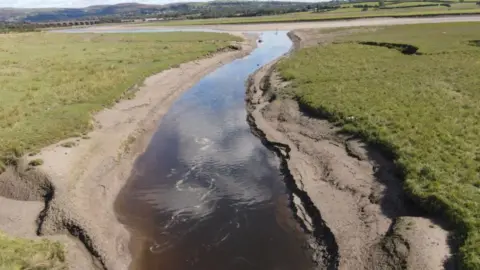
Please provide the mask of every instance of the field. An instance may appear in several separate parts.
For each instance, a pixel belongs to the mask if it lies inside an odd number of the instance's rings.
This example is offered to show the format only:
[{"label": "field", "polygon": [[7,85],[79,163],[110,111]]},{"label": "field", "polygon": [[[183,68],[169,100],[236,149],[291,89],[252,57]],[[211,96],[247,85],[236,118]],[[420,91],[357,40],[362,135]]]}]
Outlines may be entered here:
[{"label": "field", "polygon": [[202,57],[228,45],[237,38],[226,34],[208,33],[107,34],[82,34],[30,33],[0,35],[0,109],[0,156],[2,161],[8,161],[10,157],[19,155],[68,137],[80,135],[91,128],[91,114],[113,104],[124,95],[129,94],[125,91],[149,75],[176,66],[181,63]]},{"label": "field", "polygon": [[[34,152],[42,147],[68,137],[81,135],[92,128],[92,114],[113,104],[120,99],[131,97],[135,90],[134,85],[142,82],[144,78],[152,74],[207,55],[225,47],[238,38],[226,34],[212,33],[99,34],[24,33],[0,35],[0,121],[0,174],[4,167],[26,152]],[[0,269],[66,269],[62,247],[58,244],[48,241],[34,241],[9,238],[0,232]]]},{"label": "field", "polygon": [[[327,114],[347,131],[358,135],[392,155],[405,177],[405,189],[426,209],[447,218],[456,228],[461,244],[460,250],[462,262],[466,269],[480,269],[480,136],[480,106],[479,76],[480,60],[480,23],[447,24],[388,27],[374,31],[353,34],[339,39],[339,43],[302,49],[280,63],[278,68],[284,79],[294,82],[288,90],[304,105]],[[383,44],[391,48],[358,44],[369,41],[373,45],[381,42],[413,45],[419,48],[416,54],[405,55],[393,44]]]},{"label": "field", "polygon": [[[250,17],[237,17],[206,19],[182,20],[174,20],[161,22],[141,23],[147,26],[161,25],[168,26],[193,25],[233,24],[252,23],[268,23],[291,22],[314,21],[336,20],[345,19],[364,18],[387,17],[405,17],[428,16],[451,15],[457,15],[480,14],[480,6],[475,4],[475,2],[454,3],[450,3],[451,7],[440,6],[441,2],[401,2],[403,3],[385,1],[385,9],[381,9],[377,8],[378,2],[370,2],[350,4],[343,4],[340,8],[322,12],[301,12],[278,15]],[[353,5],[369,5],[368,10],[362,11],[362,9]],[[437,4],[437,6],[430,6],[433,4]]]},{"label": "field", "polygon": [[29,269],[36,270],[48,269],[51,270],[62,270],[67,269],[65,262],[64,253],[63,249],[59,243],[54,243],[45,240],[41,241],[35,241],[19,239],[12,239],[0,233],[0,269],[5,270]]}]

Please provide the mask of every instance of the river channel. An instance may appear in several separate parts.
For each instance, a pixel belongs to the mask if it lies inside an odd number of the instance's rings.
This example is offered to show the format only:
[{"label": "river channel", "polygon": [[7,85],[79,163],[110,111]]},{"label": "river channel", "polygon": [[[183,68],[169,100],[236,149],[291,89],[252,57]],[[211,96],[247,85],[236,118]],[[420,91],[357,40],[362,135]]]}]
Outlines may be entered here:
[{"label": "river channel", "polygon": [[246,80],[255,70],[288,52],[292,44],[286,32],[262,32],[261,37],[262,41],[250,55],[227,64],[206,76],[178,99],[162,119],[145,152],[138,157],[128,183],[117,198],[116,209],[119,220],[126,225],[132,235],[130,247],[133,259],[131,269],[162,270],[304,270],[315,268],[311,252],[308,248],[308,237],[300,228],[290,207],[290,193],[285,185],[278,158],[253,135],[247,120],[245,105]]}]

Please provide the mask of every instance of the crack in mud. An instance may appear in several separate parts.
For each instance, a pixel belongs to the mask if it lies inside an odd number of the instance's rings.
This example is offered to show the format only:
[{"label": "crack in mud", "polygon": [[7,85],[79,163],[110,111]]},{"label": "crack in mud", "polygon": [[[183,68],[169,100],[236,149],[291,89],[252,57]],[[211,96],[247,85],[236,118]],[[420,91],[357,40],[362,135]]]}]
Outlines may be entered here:
[{"label": "crack in mud", "polygon": [[469,45],[473,46],[480,47],[480,40],[471,40],[467,43],[469,43]]},{"label": "crack in mud", "polygon": [[385,42],[364,41],[359,41],[358,44],[372,46],[387,47],[385,48],[394,49],[399,51],[403,54],[408,55],[421,55],[423,54],[418,52],[419,48],[415,46],[408,44],[391,43]]}]

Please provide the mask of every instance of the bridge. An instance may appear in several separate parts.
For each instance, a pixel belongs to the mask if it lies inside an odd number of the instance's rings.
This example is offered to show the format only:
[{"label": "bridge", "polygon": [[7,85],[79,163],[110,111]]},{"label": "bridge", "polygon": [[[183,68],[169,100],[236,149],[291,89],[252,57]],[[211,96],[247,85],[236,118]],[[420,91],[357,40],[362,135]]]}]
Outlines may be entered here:
[{"label": "bridge", "polygon": [[45,27],[62,27],[75,26],[92,25],[100,23],[100,21],[98,20],[75,20],[71,21],[59,21],[43,22],[31,23],[34,24]]}]

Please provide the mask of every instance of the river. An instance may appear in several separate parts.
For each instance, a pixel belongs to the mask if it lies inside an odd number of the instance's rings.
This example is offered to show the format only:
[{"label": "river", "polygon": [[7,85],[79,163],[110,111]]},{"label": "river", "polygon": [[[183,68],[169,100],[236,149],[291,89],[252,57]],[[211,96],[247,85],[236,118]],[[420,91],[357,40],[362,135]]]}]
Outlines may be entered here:
[{"label": "river", "polygon": [[[119,220],[126,225],[132,235],[130,247],[133,259],[131,269],[194,270],[242,270],[249,269],[270,270],[313,269],[315,265],[309,245],[309,236],[303,232],[295,220],[291,207],[291,194],[286,187],[278,158],[253,135],[247,122],[245,103],[246,80],[255,70],[288,52],[292,45],[286,31],[261,33],[262,41],[250,55],[225,65],[205,77],[180,97],[162,119],[145,152],[138,157],[127,184],[119,195],[115,207]],[[131,32],[136,30],[108,31],[111,32]],[[144,29],[139,32],[151,32]]]}]

